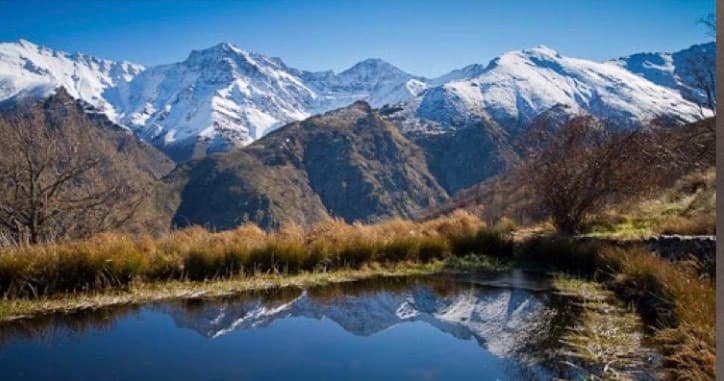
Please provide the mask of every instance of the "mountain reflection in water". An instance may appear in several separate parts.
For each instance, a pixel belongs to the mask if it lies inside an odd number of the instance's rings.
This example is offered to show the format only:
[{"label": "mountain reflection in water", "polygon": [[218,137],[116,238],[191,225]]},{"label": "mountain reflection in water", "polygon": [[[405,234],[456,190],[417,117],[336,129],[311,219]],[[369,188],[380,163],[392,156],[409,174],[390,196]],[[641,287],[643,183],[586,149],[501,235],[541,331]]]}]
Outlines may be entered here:
[{"label": "mountain reflection in water", "polygon": [[524,273],[516,272],[484,279],[477,278],[459,279],[449,277],[381,278],[302,289],[289,288],[247,293],[239,296],[209,300],[200,299],[162,303],[138,307],[122,307],[68,315],[58,315],[0,326],[0,373],[4,379],[230,379],[367,379],[374,377],[389,379],[458,379],[462,377],[476,377],[486,379],[547,379],[552,376],[545,366],[559,334],[571,317],[560,297],[549,292],[547,282]]}]

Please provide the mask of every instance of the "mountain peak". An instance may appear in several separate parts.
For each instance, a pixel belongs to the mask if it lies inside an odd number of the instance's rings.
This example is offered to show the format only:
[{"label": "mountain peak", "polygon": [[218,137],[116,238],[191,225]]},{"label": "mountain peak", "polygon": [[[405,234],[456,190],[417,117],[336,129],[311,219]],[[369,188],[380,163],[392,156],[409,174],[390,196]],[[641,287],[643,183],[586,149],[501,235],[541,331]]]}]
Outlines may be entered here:
[{"label": "mountain peak", "polygon": [[369,103],[363,100],[357,100],[352,104],[348,107],[353,108],[359,110],[363,112],[367,113],[371,112],[372,109]]},{"label": "mountain peak", "polygon": [[356,74],[370,74],[391,73],[401,75],[411,76],[392,64],[379,58],[369,58],[357,63],[348,69],[339,74],[340,76],[344,76]]},{"label": "mountain peak", "polygon": [[188,59],[191,60],[196,59],[200,57],[205,57],[218,55],[219,56],[238,55],[246,53],[245,51],[237,47],[231,43],[225,42],[221,42],[210,47],[203,49],[195,49],[190,52]]},{"label": "mountain peak", "polygon": [[40,46],[32,42],[21,38],[22,39],[18,39],[16,43],[21,46],[28,48],[32,48],[34,49],[39,47]]},{"label": "mountain peak", "polygon": [[372,66],[387,66],[385,65],[394,66],[380,58],[367,58],[357,63],[357,65]]},{"label": "mountain peak", "polygon": [[240,52],[243,50],[238,47],[232,43],[228,42],[221,42],[208,49],[211,50],[216,50],[232,52]]},{"label": "mountain peak", "polygon": [[561,56],[557,51],[542,44],[535,47],[521,50],[521,53],[525,55],[532,56],[544,57],[549,58],[560,58]]}]

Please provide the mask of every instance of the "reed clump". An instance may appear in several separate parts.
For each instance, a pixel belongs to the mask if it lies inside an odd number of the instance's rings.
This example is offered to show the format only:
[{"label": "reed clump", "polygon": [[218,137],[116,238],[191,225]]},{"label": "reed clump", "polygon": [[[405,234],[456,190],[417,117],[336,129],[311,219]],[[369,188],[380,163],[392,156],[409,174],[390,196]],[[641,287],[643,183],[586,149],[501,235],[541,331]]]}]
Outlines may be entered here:
[{"label": "reed clump", "polygon": [[173,232],[160,238],[109,233],[101,234],[86,240],[40,245],[0,248],[0,294],[5,298],[33,298],[55,294],[128,287],[131,283],[182,280],[202,281],[271,273],[280,274],[334,270],[406,262],[429,262],[446,258],[452,255],[463,256],[471,253],[505,257],[512,251],[512,245],[502,233],[488,229],[482,221],[469,213],[458,211],[450,215],[422,222],[393,219],[375,224],[350,224],[338,219],[325,220],[306,230],[295,224],[286,224],[274,232],[264,232],[255,225],[247,224],[230,231],[212,232],[197,226]]},{"label": "reed clump", "polygon": [[612,287],[625,299],[634,302],[641,314],[656,328],[654,339],[659,345],[665,358],[664,368],[669,371],[668,378],[680,380],[688,379],[707,380],[715,378],[716,345],[716,334],[715,287],[712,279],[702,278],[694,265],[683,262],[671,262],[652,255],[642,248],[630,248],[625,250],[618,248],[608,247],[601,250],[601,259],[617,272]]}]

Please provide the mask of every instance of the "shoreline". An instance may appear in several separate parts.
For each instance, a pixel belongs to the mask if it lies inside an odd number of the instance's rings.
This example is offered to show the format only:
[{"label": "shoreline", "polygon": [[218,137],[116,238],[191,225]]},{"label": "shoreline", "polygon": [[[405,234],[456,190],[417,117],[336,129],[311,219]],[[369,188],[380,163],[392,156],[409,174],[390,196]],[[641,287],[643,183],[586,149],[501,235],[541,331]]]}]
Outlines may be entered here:
[{"label": "shoreline", "polygon": [[123,305],[137,305],[162,301],[204,298],[215,298],[240,294],[246,292],[291,287],[306,287],[358,281],[375,277],[387,277],[429,275],[445,272],[445,262],[438,261],[429,264],[411,263],[398,264],[386,267],[340,270],[326,272],[302,273],[289,275],[279,274],[266,274],[208,281],[173,281],[148,283],[138,282],[123,290],[112,289],[81,293],[65,294],[34,299],[8,299],[0,300],[0,324],[29,319],[58,313],[69,314]]}]

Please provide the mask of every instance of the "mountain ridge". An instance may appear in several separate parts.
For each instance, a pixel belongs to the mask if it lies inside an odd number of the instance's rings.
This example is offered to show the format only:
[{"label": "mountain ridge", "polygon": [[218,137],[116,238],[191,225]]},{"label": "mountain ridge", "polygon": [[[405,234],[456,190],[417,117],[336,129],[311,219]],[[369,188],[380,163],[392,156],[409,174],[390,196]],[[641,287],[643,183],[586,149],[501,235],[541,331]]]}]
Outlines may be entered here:
[{"label": "mountain ridge", "polygon": [[[401,105],[404,110],[395,117],[402,120],[401,129],[436,133],[485,121],[493,121],[511,133],[524,129],[526,123],[552,107],[567,105],[573,114],[583,112],[614,119],[621,124],[645,124],[658,117],[687,123],[708,113],[690,100],[701,100],[701,95],[675,81],[662,81],[644,72],[635,73],[634,59],[598,62],[566,57],[544,46],[505,53],[486,64],[472,64],[433,79],[412,75],[378,58],[364,60],[339,73],[331,71],[312,72],[288,67],[281,59],[243,50],[229,43],[221,43],[205,49],[193,50],[184,61],[150,67],[61,52],[22,41],[0,44],[0,100],[26,95],[46,95],[57,86],[65,86],[72,95],[100,108],[112,120],[129,128],[179,161],[247,145],[285,124],[363,100],[378,108],[388,105]],[[701,44],[704,53],[710,54],[714,44]],[[674,53],[660,53],[680,57],[687,49]]]}]

